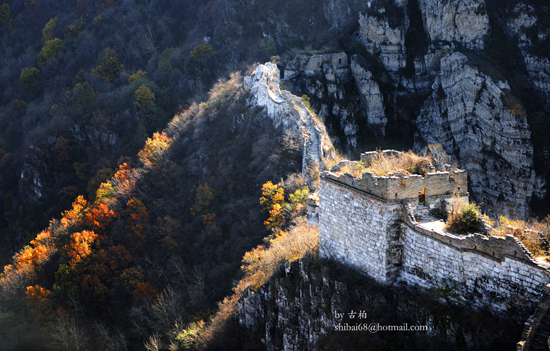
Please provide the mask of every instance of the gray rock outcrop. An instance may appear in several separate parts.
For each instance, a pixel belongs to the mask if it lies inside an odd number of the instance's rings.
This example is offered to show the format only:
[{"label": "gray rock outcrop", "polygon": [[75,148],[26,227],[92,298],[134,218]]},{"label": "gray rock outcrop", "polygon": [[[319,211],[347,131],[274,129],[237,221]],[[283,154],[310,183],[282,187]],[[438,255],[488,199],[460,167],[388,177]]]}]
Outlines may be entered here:
[{"label": "gray rock outcrop", "polygon": [[529,213],[529,203],[532,196],[540,192],[542,181],[536,177],[533,167],[533,149],[530,139],[531,134],[524,112],[516,107],[507,82],[494,80],[474,66],[468,65],[468,58],[460,53],[453,53],[441,59],[441,72],[434,84],[432,94],[424,104],[417,122],[419,137],[416,142],[416,148],[428,144],[441,144],[449,154],[453,155],[463,168],[467,170],[470,178],[470,185],[475,201],[482,205],[492,215],[502,214],[514,218],[525,218]]},{"label": "gray rock outcrop", "polygon": [[486,12],[484,0],[459,0],[455,1],[433,0],[419,0],[419,5],[423,15],[424,27],[429,36],[432,41],[442,40],[447,41],[457,41],[469,48],[474,49],[483,49],[485,45],[485,39],[489,30],[489,18]]},{"label": "gray rock outcrop", "polygon": [[550,32],[547,30],[537,28],[540,22],[539,15],[533,6],[520,2],[514,8],[511,16],[507,22],[507,27],[517,38],[519,47],[527,70],[531,81],[534,87],[546,96],[546,103],[550,105],[550,58],[539,55],[533,53],[534,41],[539,42],[543,42],[548,39]]},{"label": "gray rock outcrop", "polygon": [[362,107],[366,114],[369,126],[376,132],[385,135],[385,127],[388,121],[388,120],[385,114],[384,101],[384,97],[377,82],[373,78],[373,74],[365,68],[361,56],[354,55],[351,59],[351,70],[355,83],[360,95]]},{"label": "gray rock outcrop", "polygon": [[394,11],[398,12],[398,20],[391,22],[396,22],[393,27],[385,13],[388,10],[384,7],[374,8],[370,11],[364,14],[359,14],[360,37],[363,44],[370,54],[379,56],[386,69],[393,72],[397,72],[406,66],[406,59],[405,36],[409,24],[408,18],[404,13],[402,9],[407,2],[396,2]]},{"label": "gray rock outcrop", "polygon": [[324,121],[331,115],[338,122],[338,126],[345,136],[345,140],[341,141],[344,145],[354,148],[357,146],[356,134],[358,129],[354,112],[356,106],[349,106],[350,101],[346,101],[346,86],[351,83],[351,76],[348,56],[345,52],[329,53],[316,52],[314,53],[300,53],[294,59],[284,70],[284,84],[292,91],[298,94],[306,94],[317,101],[323,101],[318,108],[318,117]]}]

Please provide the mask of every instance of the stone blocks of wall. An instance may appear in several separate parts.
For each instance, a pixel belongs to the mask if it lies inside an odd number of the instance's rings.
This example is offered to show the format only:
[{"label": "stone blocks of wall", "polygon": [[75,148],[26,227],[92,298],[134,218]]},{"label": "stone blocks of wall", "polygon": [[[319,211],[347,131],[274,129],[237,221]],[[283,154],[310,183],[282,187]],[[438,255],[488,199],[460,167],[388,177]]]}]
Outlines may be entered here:
[{"label": "stone blocks of wall", "polygon": [[399,279],[413,285],[418,285],[426,288],[447,286],[454,287],[459,294],[465,299],[473,302],[478,305],[489,305],[496,310],[506,309],[506,304],[510,299],[525,298],[529,301],[538,302],[541,296],[541,292],[549,281],[550,275],[548,271],[530,260],[522,249],[523,245],[519,243],[512,237],[483,239],[481,235],[471,235],[461,238],[433,233],[433,236],[408,225],[405,225],[403,236],[403,259]]},{"label": "stone blocks of wall", "polygon": [[390,237],[388,233],[392,230],[392,226],[399,218],[401,205],[397,203],[389,204],[344,184],[336,184],[329,181],[321,180],[319,201],[321,214],[319,218],[320,256],[333,259],[356,268],[372,277],[382,284],[386,284],[391,278],[391,266]]},{"label": "stone blocks of wall", "polygon": [[405,201],[398,201],[367,192],[358,182],[362,180],[348,174],[340,175],[324,171],[321,178],[319,197],[320,214],[319,218],[320,256],[334,259],[358,269],[383,284],[390,284],[396,279],[411,285],[427,288],[452,286],[462,299],[480,306],[489,306],[496,311],[507,309],[510,301],[521,299],[531,302],[539,302],[545,285],[550,282],[550,272],[537,264],[523,244],[514,236],[495,237],[478,234],[458,235],[433,231],[416,222],[412,214],[411,206]]},{"label": "stone blocks of wall", "polygon": [[413,200],[418,201],[419,193],[424,193],[428,199],[433,199],[445,196],[447,197],[458,196],[462,197],[467,196],[467,173],[462,170],[447,172],[441,172],[429,173],[424,177],[420,175],[407,175],[401,172],[397,172],[390,176],[377,177],[372,173],[368,172],[364,172],[361,177],[355,178],[349,174],[338,174],[329,172],[325,172],[323,176],[334,181],[345,184],[385,200],[400,202],[404,200]]}]

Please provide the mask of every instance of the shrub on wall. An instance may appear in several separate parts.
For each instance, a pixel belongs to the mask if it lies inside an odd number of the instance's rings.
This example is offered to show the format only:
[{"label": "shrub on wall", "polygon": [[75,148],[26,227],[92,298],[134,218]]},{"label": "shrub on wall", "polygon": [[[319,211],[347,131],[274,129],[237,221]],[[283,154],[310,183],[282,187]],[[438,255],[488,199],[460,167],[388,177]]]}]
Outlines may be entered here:
[{"label": "shrub on wall", "polygon": [[479,214],[479,206],[474,203],[466,204],[461,203],[457,206],[453,205],[451,211],[448,217],[447,222],[446,228],[451,231],[458,233],[467,233],[476,231],[481,224],[481,218]]}]

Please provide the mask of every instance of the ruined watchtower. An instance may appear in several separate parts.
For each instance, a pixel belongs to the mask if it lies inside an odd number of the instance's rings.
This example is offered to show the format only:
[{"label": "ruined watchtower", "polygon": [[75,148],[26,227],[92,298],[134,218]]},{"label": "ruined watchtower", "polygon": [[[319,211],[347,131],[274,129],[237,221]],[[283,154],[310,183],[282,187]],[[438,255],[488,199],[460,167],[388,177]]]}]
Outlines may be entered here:
[{"label": "ruined watchtower", "polygon": [[[546,269],[538,265],[528,251],[518,239],[510,235],[499,237],[477,234],[460,235],[447,232],[443,228],[443,223],[438,227],[437,222],[422,223],[416,219],[429,214],[430,210],[447,211],[454,196],[468,202],[467,183],[467,173],[462,170],[436,172],[432,165],[423,175],[400,171],[377,176],[362,169],[376,157],[390,157],[403,155],[397,151],[390,150],[380,153],[366,153],[361,155],[362,165],[357,173],[357,165],[346,161],[321,174],[318,208],[320,245],[320,257],[330,257],[356,268],[383,284],[391,284],[396,281],[423,287],[453,286],[463,299],[498,310],[506,308],[506,301],[512,298],[525,297],[534,303],[540,299],[540,293],[549,281],[550,275]],[[356,171],[354,176],[346,170],[351,168]]]}]

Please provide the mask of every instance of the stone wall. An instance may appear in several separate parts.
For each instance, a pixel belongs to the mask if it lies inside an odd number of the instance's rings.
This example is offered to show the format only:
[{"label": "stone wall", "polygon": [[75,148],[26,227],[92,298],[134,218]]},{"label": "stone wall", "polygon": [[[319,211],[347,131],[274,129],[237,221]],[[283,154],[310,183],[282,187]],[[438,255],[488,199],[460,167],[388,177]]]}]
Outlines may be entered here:
[{"label": "stone wall", "polygon": [[456,235],[428,230],[412,220],[412,215],[403,221],[403,248],[402,265],[398,279],[413,285],[418,285],[426,288],[451,286],[455,288],[462,299],[473,301],[478,305],[489,305],[496,310],[505,310],[508,302],[512,299],[523,298],[532,302],[538,302],[545,285],[549,282],[550,274],[547,270],[537,265],[528,251],[518,239],[509,234],[504,238],[478,234]]},{"label": "stone wall", "polygon": [[395,223],[399,219],[400,203],[388,204],[374,197],[345,185],[321,179],[319,200],[321,212],[319,217],[320,257],[331,257],[338,261],[356,268],[370,275],[380,283],[385,284],[391,278],[391,271],[387,264],[391,264],[389,232],[396,229]]},{"label": "stone wall", "polygon": [[355,178],[347,174],[340,175],[329,172],[325,173],[324,177],[366,192],[382,199],[389,201],[400,202],[403,200],[418,201],[419,195],[422,192],[429,198],[435,199],[444,196],[449,198],[453,196],[458,196],[462,197],[467,196],[467,173],[462,170],[447,172],[441,172],[429,173],[424,177],[420,175],[407,175],[398,171],[394,175],[378,177],[369,172],[364,172],[361,178]]},{"label": "stone wall", "polygon": [[[362,180],[345,174],[340,176],[325,171],[321,178],[319,197],[319,228],[321,257],[331,257],[340,262],[357,268],[382,284],[390,284],[397,281],[426,288],[453,286],[461,299],[479,306],[487,306],[496,311],[506,310],[510,302],[519,299],[525,299],[526,303],[537,303],[545,286],[550,280],[550,272],[537,264],[523,244],[510,234],[505,237],[492,237],[479,234],[459,235],[435,231],[415,221],[412,211],[413,204],[398,199],[406,196],[397,192],[397,200],[385,193],[376,193],[375,188],[365,187]],[[402,179],[391,177],[378,177],[378,188],[393,189],[389,184]],[[414,180],[423,179],[412,176]],[[438,177],[443,177],[441,173],[437,173]]]}]

